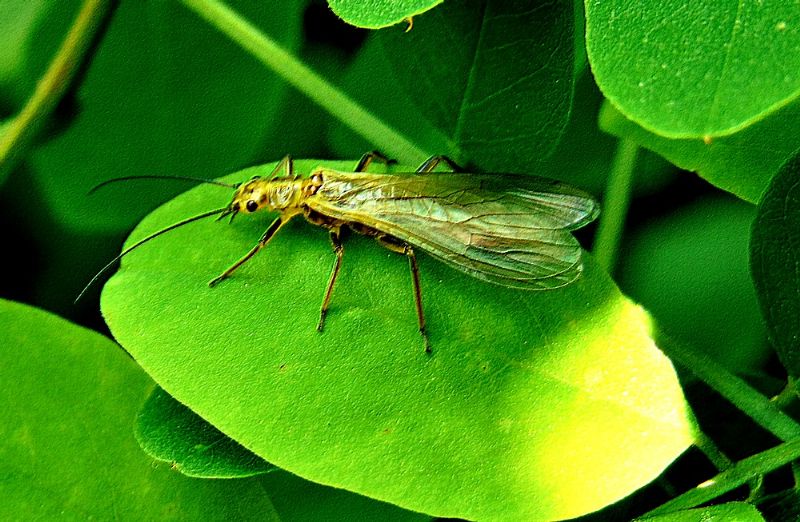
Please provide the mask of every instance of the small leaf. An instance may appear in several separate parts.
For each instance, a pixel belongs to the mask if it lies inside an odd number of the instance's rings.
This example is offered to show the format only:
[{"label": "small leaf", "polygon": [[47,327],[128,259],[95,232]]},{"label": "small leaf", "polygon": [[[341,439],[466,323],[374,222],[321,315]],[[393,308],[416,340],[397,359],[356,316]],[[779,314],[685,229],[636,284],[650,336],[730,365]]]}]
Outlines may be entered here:
[{"label": "small leaf", "polygon": [[394,65],[395,76],[419,109],[451,143],[451,150],[436,152],[449,154],[463,163],[472,163],[489,172],[532,172],[554,152],[568,124],[573,93],[576,53],[574,8],[570,2],[527,3],[486,0],[463,2],[449,2],[415,21],[414,29],[407,34],[397,30],[381,31],[378,35],[388,57]]},{"label": "small leaf", "polygon": [[189,477],[212,478],[230,478],[247,477],[272,471],[276,468],[255,455],[222,433],[195,414],[188,408],[171,397],[161,387],[156,387],[146,401],[137,418],[136,437],[143,450],[153,458],[171,463],[172,467]]},{"label": "small leaf", "polygon": [[[432,515],[479,519],[553,519],[577,516],[612,503],[655,478],[693,439],[692,423],[673,369],[652,341],[648,314],[623,297],[587,255],[585,274],[574,284],[550,293],[517,291],[481,282],[419,254],[422,289],[433,354],[426,357],[417,328],[406,260],[363,238],[352,237],[345,244],[344,261],[323,335],[314,330],[333,255],[325,231],[300,222],[288,224],[264,251],[217,288],[205,284],[250,248],[271,219],[257,215],[231,223],[202,221],[175,230],[129,255],[102,293],[102,311],[114,335],[166,391],[263,459],[302,477]],[[230,200],[220,187],[201,186],[169,202],[144,220],[129,240]],[[272,164],[239,172],[224,179],[233,182],[271,173]],[[297,172],[306,172],[319,161],[296,161]],[[331,168],[352,169],[354,162],[329,162]]]},{"label": "small leaf", "polygon": [[800,122],[800,101],[784,108],[774,115],[732,135],[713,139],[709,142],[698,139],[670,139],[661,137],[647,131],[626,118],[608,103],[604,105],[600,118],[600,124],[603,129],[617,136],[628,138],[643,146],[656,152],[682,169],[694,171],[711,183],[751,203],[757,203],[777,170],[800,146],[800,138],[794,130]]},{"label": "small leaf", "polygon": [[694,509],[683,510],[668,514],[638,519],[637,522],[727,522],[731,521],[742,522],[763,522],[764,519],[758,510],[750,504],[743,502],[731,502],[723,504]]},{"label": "small leaf", "polygon": [[800,274],[797,269],[800,264],[800,186],[798,182],[800,174],[800,156],[795,156],[782,167],[770,185],[759,206],[757,217],[753,225],[750,248],[751,266],[761,308],[771,341],[782,363],[793,378],[800,376],[800,353],[798,349],[800,337]]},{"label": "small leaf", "polygon": [[443,2],[443,0],[371,0],[366,2],[357,0],[327,0],[331,10],[346,22],[354,26],[372,29],[377,29],[390,26],[419,15]]},{"label": "small leaf", "polygon": [[597,82],[604,94],[624,115],[644,128],[658,135],[671,138],[719,137],[734,133],[760,120],[796,99],[800,93],[800,4],[792,2],[689,2],[674,0],[656,2],[586,0],[586,41],[588,56]]},{"label": "small leaf", "polygon": [[4,413],[0,427],[0,498],[0,520],[94,519],[101,520],[253,520],[278,519],[260,484],[253,479],[234,481],[207,481],[190,479],[153,463],[138,447],[131,432],[136,410],[152,387],[152,383],[119,347],[105,337],[67,322],[53,315],[21,304],[0,300],[0,383],[0,410]]}]

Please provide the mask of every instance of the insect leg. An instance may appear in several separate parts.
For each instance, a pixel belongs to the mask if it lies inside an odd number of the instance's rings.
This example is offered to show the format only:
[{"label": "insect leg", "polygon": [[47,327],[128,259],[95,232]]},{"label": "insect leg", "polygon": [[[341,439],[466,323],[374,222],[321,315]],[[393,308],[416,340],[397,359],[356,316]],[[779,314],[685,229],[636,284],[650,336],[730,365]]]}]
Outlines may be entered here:
[{"label": "insect leg", "polygon": [[441,163],[446,163],[451,172],[461,172],[464,170],[447,156],[441,155],[436,155],[429,158],[415,171],[418,173],[428,173],[432,171]]},{"label": "insect leg", "polygon": [[414,291],[415,302],[420,333],[423,338],[425,353],[431,353],[431,348],[425,325],[425,321],[422,303],[418,264],[413,249],[408,245],[406,244],[405,253],[408,258],[411,272]]},{"label": "insect leg", "polygon": [[341,242],[340,231],[338,227],[330,230],[330,237],[333,249],[336,256],[329,278],[326,290],[320,310],[320,316],[317,328],[319,332],[323,332],[324,323],[327,313],[334,285],[340,270],[343,253],[343,246]]},{"label": "insect leg", "polygon": [[381,153],[377,151],[370,151],[362,156],[354,170],[354,172],[365,172],[368,166],[374,161],[378,161],[385,164],[397,162],[388,158]]},{"label": "insect leg", "polygon": [[273,221],[253,248],[246,254],[217,277],[208,282],[208,286],[213,287],[223,280],[229,277],[232,273],[256,254],[261,249],[265,246],[274,235],[288,220],[288,217],[285,221],[282,216]]},{"label": "insect leg", "polygon": [[289,155],[285,155],[277,164],[270,176],[271,179],[273,179],[284,176],[288,177],[292,175],[294,171],[293,166],[293,158]]},{"label": "insect leg", "polygon": [[410,245],[399,240],[391,236],[379,236],[375,238],[385,247],[390,250],[407,256],[412,277],[412,281],[417,315],[419,328],[420,333],[423,339],[424,347],[426,353],[431,353],[431,348],[426,329],[424,314],[422,303],[421,290],[418,265],[414,251]]}]

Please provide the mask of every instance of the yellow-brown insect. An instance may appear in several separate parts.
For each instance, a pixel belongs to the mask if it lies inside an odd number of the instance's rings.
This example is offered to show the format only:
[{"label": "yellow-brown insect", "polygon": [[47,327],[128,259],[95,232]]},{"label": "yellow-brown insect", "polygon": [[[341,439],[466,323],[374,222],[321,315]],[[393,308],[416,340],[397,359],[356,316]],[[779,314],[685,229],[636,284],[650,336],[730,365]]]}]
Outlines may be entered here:
[{"label": "yellow-brown insect", "polygon": [[584,192],[557,181],[526,175],[470,174],[454,172],[432,172],[443,161],[455,171],[455,165],[444,156],[433,156],[412,174],[377,174],[364,172],[373,160],[387,161],[383,156],[373,152],[364,155],[353,172],[342,172],[318,166],[306,179],[294,174],[292,159],[288,156],[280,161],[270,177],[257,177],[238,185],[226,185],[236,189],[228,206],[186,219],[150,235],[124,250],[92,279],[87,288],[118,259],[142,244],[168,231],[198,219],[214,215],[232,218],[239,213],[250,214],[263,209],[279,213],[252,249],[220,275],[209,282],[212,287],[228,277],[264,247],[279,229],[293,217],[301,215],[310,222],[329,230],[335,259],[323,298],[317,330],[322,331],[335,282],[339,273],[344,250],[340,236],[344,228],[375,238],[382,246],[409,258],[418,322],[426,352],[431,352],[423,313],[418,266],[414,249],[419,248],[451,266],[477,278],[507,287],[534,290],[559,288],[574,281],[582,272],[581,247],[570,232],[594,220],[600,211],[596,202]]}]

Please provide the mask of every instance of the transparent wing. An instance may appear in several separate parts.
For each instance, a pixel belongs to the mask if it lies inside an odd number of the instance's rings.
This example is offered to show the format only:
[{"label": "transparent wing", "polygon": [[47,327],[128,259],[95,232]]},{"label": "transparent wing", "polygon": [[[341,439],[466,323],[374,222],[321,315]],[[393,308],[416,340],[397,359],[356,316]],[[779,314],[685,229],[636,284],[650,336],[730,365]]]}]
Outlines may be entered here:
[{"label": "transparent wing", "polygon": [[584,192],[553,180],[524,175],[487,175],[439,173],[396,175],[382,175],[367,173],[345,173],[322,169],[323,183],[318,192],[306,201],[313,210],[346,222],[357,222],[394,236],[475,277],[505,286],[528,289],[550,289],[566,285],[578,277],[582,269],[581,248],[570,232],[592,221],[600,213],[596,202]]}]

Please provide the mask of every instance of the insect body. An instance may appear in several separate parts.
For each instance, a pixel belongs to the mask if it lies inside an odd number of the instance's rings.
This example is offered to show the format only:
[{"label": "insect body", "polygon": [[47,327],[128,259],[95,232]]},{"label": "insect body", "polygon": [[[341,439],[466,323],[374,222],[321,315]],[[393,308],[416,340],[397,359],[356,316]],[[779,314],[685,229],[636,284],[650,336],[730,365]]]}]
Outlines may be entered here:
[{"label": "insect body", "polygon": [[409,258],[419,328],[427,353],[430,348],[425,326],[415,249],[420,249],[455,268],[480,279],[508,287],[535,290],[560,288],[574,281],[582,272],[581,247],[570,232],[592,221],[600,213],[596,202],[584,192],[557,181],[525,175],[483,175],[432,171],[442,162],[456,168],[446,157],[436,155],[427,161],[413,174],[375,174],[364,171],[373,160],[387,161],[377,153],[369,153],[362,158],[354,172],[342,172],[319,166],[306,178],[295,175],[291,157],[283,158],[270,177],[257,177],[238,185],[231,201],[226,207],[195,216],[154,233],[123,251],[115,260],[158,235],[194,220],[213,215],[233,217],[240,213],[251,214],[260,210],[276,211],[280,214],[270,225],[253,248],[209,284],[214,287],[255,255],[286,222],[301,214],[308,221],[329,231],[335,258],[323,299],[317,329],[322,331],[335,282],[339,273],[344,252],[341,236],[344,228],[375,238],[382,246]]}]

